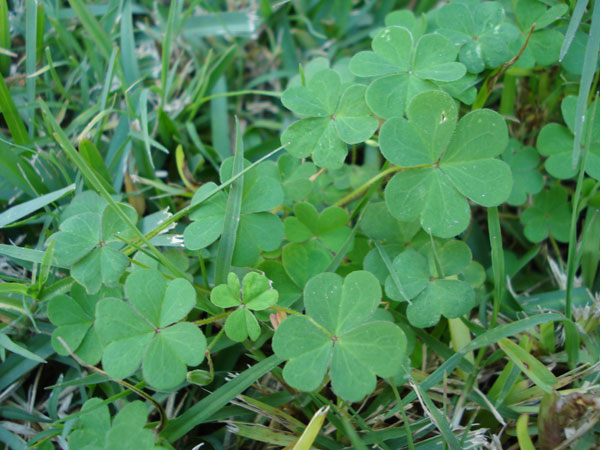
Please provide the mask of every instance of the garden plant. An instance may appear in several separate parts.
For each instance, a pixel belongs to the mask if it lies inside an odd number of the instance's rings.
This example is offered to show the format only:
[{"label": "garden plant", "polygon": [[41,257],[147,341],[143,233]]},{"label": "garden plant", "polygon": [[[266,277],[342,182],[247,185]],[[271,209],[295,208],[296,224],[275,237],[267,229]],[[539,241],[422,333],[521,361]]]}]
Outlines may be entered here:
[{"label": "garden plant", "polygon": [[599,97],[600,2],[581,0],[423,0],[203,0],[160,2],[145,0],[0,0],[0,443],[10,449],[342,449],[594,449],[600,444],[600,122]]}]

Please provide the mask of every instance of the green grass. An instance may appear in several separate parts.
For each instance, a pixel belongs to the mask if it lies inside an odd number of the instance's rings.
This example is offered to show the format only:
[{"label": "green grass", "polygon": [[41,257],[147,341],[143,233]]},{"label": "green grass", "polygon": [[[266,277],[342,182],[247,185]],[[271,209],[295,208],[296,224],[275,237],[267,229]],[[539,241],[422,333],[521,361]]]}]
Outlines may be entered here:
[{"label": "green grass", "polygon": [[[281,133],[294,121],[309,116],[336,121],[309,102],[329,96],[331,86],[321,86],[312,98],[300,86],[309,86],[320,58],[326,58],[344,83],[372,84],[372,77],[353,78],[348,61],[359,52],[371,50],[371,40],[388,20],[420,34],[415,16],[387,14],[410,7],[415,14],[425,13],[429,31],[436,29],[435,2],[314,0],[233,2],[215,0],[156,2],[146,0],[117,2],[0,0],[0,377],[0,441],[3,448],[62,448],[60,443],[133,437],[152,440],[160,448],[230,448],[369,449],[483,448],[495,438],[503,448],[592,448],[600,439],[599,378],[600,182],[594,172],[599,139],[587,112],[598,87],[597,56],[600,45],[600,8],[597,2],[571,1],[567,12],[541,30],[526,27],[530,13],[539,21],[553,2],[502,2],[506,21],[516,29],[506,61],[485,67],[463,86],[439,85],[456,99],[459,119],[473,109],[493,109],[507,121],[509,137],[536,150],[537,162],[513,164],[513,183],[522,183],[525,169],[543,174],[542,194],[527,185],[525,203],[506,201],[488,208],[469,200],[471,221],[456,238],[468,244],[473,262],[463,264],[444,252],[443,241],[416,222],[399,222],[385,191],[392,177],[441,168],[437,163],[394,164],[380,151],[378,130],[364,142],[349,144],[345,165],[334,168],[307,167],[318,144],[305,140],[302,160],[282,162],[281,155],[299,150],[297,143],[280,142]],[[295,389],[296,372],[315,378],[309,363],[297,367],[274,353],[271,343],[285,317],[305,317],[318,331],[285,336],[290,343],[308,348],[327,317],[310,316],[303,308],[303,285],[318,265],[343,277],[358,270],[370,270],[383,287],[376,319],[395,323],[406,338],[407,354],[387,354],[390,361],[401,361],[402,370],[392,377],[380,375],[368,396],[354,403],[335,394],[340,372],[326,371],[312,392]],[[124,286],[130,271],[152,267],[168,280],[185,278],[193,288],[197,304],[186,318],[206,335],[208,351],[196,374],[211,383],[187,383],[165,390],[153,389],[141,369],[120,380],[99,359],[110,343],[103,343],[95,360],[85,333],[94,333],[95,303],[105,296],[127,298]],[[127,266],[113,286],[78,299],[73,264],[63,264],[55,233],[65,231],[65,210],[76,194],[93,189],[115,214],[106,228],[121,233],[113,247],[127,259]],[[403,285],[418,276],[395,269],[396,256],[409,247],[423,256],[442,282],[467,282],[475,294],[475,307],[456,318],[446,311],[430,328],[414,327],[411,309],[422,300]],[[279,305],[253,312],[262,327],[257,341],[232,342],[223,329],[230,314],[211,302],[211,290],[233,272],[241,279],[253,270],[264,274],[279,293]],[[224,210],[202,219],[222,230],[217,240],[199,250],[186,250],[183,237],[192,213],[217,193],[227,198]],[[553,176],[549,157],[537,151],[540,130],[552,123],[563,126],[560,136],[570,146],[564,161],[577,169],[569,179]],[[333,205],[344,208],[348,222],[329,224],[311,216],[291,222],[298,202],[309,202],[320,212]],[[243,267],[235,267],[236,251],[250,234],[263,240],[259,259]],[[260,203],[272,195],[272,179],[283,186],[284,200],[266,212]],[[269,236],[262,229],[239,229],[246,213],[269,222]],[[63,300],[79,305],[71,317],[55,319],[55,304]],[[543,191],[556,188],[566,192],[567,203],[546,205]],[[148,416],[116,415],[137,399],[144,401]],[[208,181],[216,184],[202,204],[190,205],[194,192]],[[88,420],[109,404],[113,427],[99,430],[100,419]],[[343,372],[361,385],[360,356]],[[368,92],[365,103],[354,104],[358,117],[373,116]],[[439,90],[435,77],[423,69],[418,82]],[[244,182],[261,169],[254,193],[244,191]],[[133,205],[141,218],[135,224],[118,203]],[[415,122],[433,112],[418,107],[409,113]],[[551,64],[538,63],[544,49],[557,55]],[[86,415],[83,404],[92,397],[102,400]],[[294,107],[311,113],[297,116],[282,104],[282,98]],[[326,145],[336,145],[342,136],[336,128]],[[221,164],[230,158],[231,174],[220,173]],[[553,215],[561,206],[569,210],[568,219]],[[401,302],[389,298],[391,289],[401,292]],[[561,116],[572,100],[573,118]],[[310,420],[327,407],[325,421]],[[573,442],[562,432],[567,428],[574,430]],[[381,207],[379,215],[373,218],[368,209]],[[160,357],[176,357],[166,347]],[[537,211],[536,221],[521,220]],[[295,82],[294,95],[283,93]],[[120,436],[119,421],[128,428]]]}]

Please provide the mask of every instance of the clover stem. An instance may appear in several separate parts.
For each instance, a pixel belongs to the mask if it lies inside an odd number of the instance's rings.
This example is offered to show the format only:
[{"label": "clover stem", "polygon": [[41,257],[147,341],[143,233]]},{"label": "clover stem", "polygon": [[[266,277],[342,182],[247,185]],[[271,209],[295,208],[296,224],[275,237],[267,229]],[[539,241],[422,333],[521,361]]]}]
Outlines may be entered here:
[{"label": "clover stem", "polygon": [[63,338],[57,335],[57,339],[68,352],[70,357],[74,359],[79,365],[86,368],[91,371],[99,374],[133,392],[154,405],[158,412],[160,418],[159,423],[155,429],[157,433],[161,431],[166,424],[166,414],[164,409],[161,404],[148,394],[141,389],[121,379],[114,378],[101,369],[87,363],[77,356]]},{"label": "clover stem", "polygon": [[390,164],[386,162],[383,167],[383,170],[356,189],[343,197],[334,204],[334,206],[342,206],[348,203],[356,197],[361,194],[365,191],[372,185],[388,175],[399,171],[431,167],[433,164],[424,164],[416,166],[408,167],[398,166],[386,167]]},{"label": "clover stem", "polygon": [[[224,327],[221,327],[221,328],[217,334],[212,340],[211,342],[207,347],[206,352],[207,356],[207,358],[210,353],[210,351],[212,348],[217,342],[223,334],[224,332]],[[209,362],[209,366],[211,367],[212,370],[212,362],[213,361]]]},{"label": "clover stem", "polygon": [[206,319],[200,320],[193,322],[193,324],[199,327],[200,326],[215,322],[228,317],[234,310],[232,310],[227,312],[210,317]]}]

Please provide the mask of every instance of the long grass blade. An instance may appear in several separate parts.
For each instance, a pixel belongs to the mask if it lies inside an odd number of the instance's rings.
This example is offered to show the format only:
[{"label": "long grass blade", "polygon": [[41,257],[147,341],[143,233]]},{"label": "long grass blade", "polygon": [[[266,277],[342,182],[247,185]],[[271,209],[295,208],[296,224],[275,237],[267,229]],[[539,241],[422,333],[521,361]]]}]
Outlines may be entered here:
[{"label": "long grass blade", "polygon": [[28,133],[23,121],[10,94],[8,87],[4,81],[4,77],[0,74],[0,110],[3,115],[9,130],[13,138],[14,142],[18,145],[24,145],[30,142]]},{"label": "long grass blade", "polygon": [[504,293],[505,276],[504,255],[502,247],[502,237],[498,211],[498,207],[491,207],[487,209],[488,221],[488,228],[491,250],[492,267],[494,282],[493,311],[491,321],[491,327],[495,326],[502,301]]},{"label": "long grass blade", "polygon": [[33,116],[34,111],[32,108],[35,101],[35,91],[36,77],[32,76],[36,70],[37,40],[37,2],[34,0],[27,0],[26,5],[26,19],[25,42],[25,65],[27,77],[26,82],[26,95],[28,107],[24,111],[28,128],[29,136],[33,138],[34,128]]},{"label": "long grass blade", "polygon": [[57,200],[69,193],[75,190],[75,184],[68,185],[69,186],[23,203],[10,208],[0,214],[0,228],[5,227],[40,209]]},{"label": "long grass blade", "polygon": [[588,0],[578,0],[572,14],[567,30],[565,34],[564,40],[560,50],[559,57],[559,61],[562,61],[569,49],[575,37],[576,32],[580,24],[588,3]]},{"label": "long grass blade", "polygon": [[78,19],[89,34],[96,47],[103,57],[108,61],[112,52],[112,41],[101,25],[88,8],[81,0],[69,0],[69,3]]},{"label": "long grass blade", "polygon": [[[11,51],[10,25],[9,22],[7,0],[0,0],[0,48],[6,51]],[[0,54],[0,75],[5,76],[9,76],[10,60],[10,56],[5,54]]]},{"label": "long grass blade", "polygon": [[[220,241],[215,264],[215,285],[225,283],[231,266],[236,242],[238,225],[239,225],[242,201],[243,187],[243,177],[241,177],[233,183],[230,190],[225,215],[225,219],[223,233]],[[232,176],[236,175],[242,171],[244,167],[244,152],[242,136],[239,121],[236,116],[236,141],[233,165]]]}]

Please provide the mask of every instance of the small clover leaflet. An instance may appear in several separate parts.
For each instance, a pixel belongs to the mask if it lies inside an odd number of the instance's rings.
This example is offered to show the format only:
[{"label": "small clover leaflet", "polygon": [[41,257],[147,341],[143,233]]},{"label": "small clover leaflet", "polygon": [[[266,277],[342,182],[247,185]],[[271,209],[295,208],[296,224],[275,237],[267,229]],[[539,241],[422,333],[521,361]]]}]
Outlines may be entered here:
[{"label": "small clover leaflet", "polygon": [[318,274],[326,270],[333,259],[331,252],[322,244],[314,240],[301,243],[290,243],[285,245],[282,250],[282,263],[285,270],[289,277],[298,287],[303,288],[309,279]]},{"label": "small clover leaflet", "polygon": [[342,247],[351,234],[351,229],[346,225],[349,221],[348,213],[341,207],[333,206],[326,208],[319,214],[316,208],[310,203],[301,202],[296,204],[294,208],[294,216],[289,216],[284,222],[284,229],[285,235],[289,241],[297,243],[306,241],[315,237],[330,249],[336,252]]},{"label": "small clover leaflet", "polygon": [[[60,294],[52,297],[48,305],[48,316],[51,322],[58,327],[52,332],[52,346],[60,355],[68,355],[70,350],[88,364],[95,365],[100,361],[103,350],[103,346],[93,325],[95,318],[95,308],[98,301],[103,298],[112,297],[121,298],[121,288],[102,288],[97,294],[91,295],[87,294],[84,287],[74,282],[71,288],[70,296]],[[67,345],[67,350],[57,338],[63,339]]]},{"label": "small clover leaflet", "polygon": [[414,96],[421,92],[438,89],[434,82],[450,82],[458,80],[466,74],[465,66],[455,61],[457,53],[455,46],[444,36],[437,34],[427,34],[420,37],[416,42],[409,30],[399,26],[390,26],[380,31],[372,41],[372,51],[361,51],[352,58],[350,68],[357,76],[372,77],[379,77],[372,82],[367,90],[366,101],[373,112],[384,119],[403,115],[406,107]]},{"label": "small clover leaflet", "polygon": [[155,269],[140,269],[131,273],[124,284],[129,303],[113,298],[100,300],[97,304],[95,329],[105,344],[102,360],[104,370],[110,375],[116,378],[125,378],[131,376],[142,363],[143,378],[152,386],[158,389],[167,389],[174,388],[185,380],[187,366],[195,366],[203,362],[206,345],[206,340],[202,332],[192,323],[180,321],[192,310],[196,303],[195,290],[189,281],[179,278],[167,282],[163,275]]},{"label": "small clover leaflet", "polygon": [[400,372],[406,349],[406,338],[402,330],[392,322],[371,319],[381,299],[381,289],[376,278],[367,271],[356,271],[347,275],[344,279],[335,273],[322,273],[310,279],[304,290],[304,300],[307,316],[289,316],[279,325],[273,339],[273,349],[277,356],[288,360],[283,370],[284,379],[290,386],[303,391],[313,391],[322,383],[328,368],[334,393],[347,401],[359,401],[375,389],[377,375],[383,377],[392,377]]},{"label": "small clover leaflet", "polygon": [[341,78],[335,70],[325,69],[316,73],[308,81],[307,86],[292,86],[285,90],[282,96],[282,104],[303,118],[291,124],[283,133],[281,137],[282,144],[287,144],[286,149],[293,157],[304,158],[311,155],[316,166],[332,169],[342,167],[347,151],[347,144],[356,144],[364,141],[373,135],[378,126],[378,122],[369,109],[364,99],[366,86],[354,84],[343,89]]},{"label": "small clover leaflet", "polygon": [[510,166],[514,182],[512,190],[507,203],[514,206],[522,205],[527,199],[528,194],[536,194],[541,190],[544,184],[544,180],[542,174],[537,170],[540,160],[537,152],[533,147],[527,146],[522,146],[520,142],[514,139],[510,139],[509,144],[507,148],[502,155],[502,159]]},{"label": "small clover leaflet", "polygon": [[[561,103],[562,114],[567,127],[554,123],[550,123],[544,126],[538,136],[536,145],[539,152],[546,157],[545,168],[550,175],[560,179],[567,179],[576,175],[577,169],[572,167],[572,157],[574,137],[573,133],[577,100],[575,96],[566,96]],[[587,160],[585,169],[586,173],[597,180],[600,180],[600,102],[595,101],[589,106],[585,116],[587,118],[583,133],[582,143],[586,142],[590,126],[592,127],[590,143],[587,156]],[[593,116],[593,123],[589,122]]]},{"label": "small clover leaflet", "polygon": [[447,37],[455,44],[460,46],[459,55],[460,62],[464,64],[470,73],[481,73],[486,67],[496,68],[510,59],[512,55],[508,44],[519,37],[518,29],[512,24],[504,22],[505,13],[501,3],[492,1],[477,3],[470,5],[465,2],[456,1],[445,5],[436,12],[436,21],[439,27],[437,31]]},{"label": "small clover leaflet", "polygon": [[537,0],[521,0],[515,3],[515,18],[521,32],[520,38],[509,45],[515,54],[522,48],[533,24],[535,24],[535,28],[529,39],[528,43],[516,62],[516,66],[529,69],[535,66],[547,66],[557,62],[564,37],[562,33],[555,29],[546,28],[568,12],[568,6],[564,4],[557,4],[548,8],[544,2]]},{"label": "small clover leaflet", "polygon": [[[283,237],[283,226],[279,217],[269,212],[283,203],[283,192],[277,167],[273,163],[267,162],[257,166],[244,175],[241,213],[233,259],[234,266],[252,266],[258,259],[261,251],[271,251],[277,249]],[[221,190],[207,199],[208,195],[217,187],[213,182],[203,184],[195,193],[191,201],[191,205],[202,204],[189,215],[192,222],[184,231],[184,240],[186,248],[193,250],[198,250],[206,247],[216,241],[221,235],[223,231],[227,200],[226,196]],[[231,177],[232,165],[232,158],[224,160],[221,170],[221,181],[226,181]]]},{"label": "small clover leaflet", "polygon": [[117,414],[111,424],[109,408],[101,398],[91,398],[85,402],[78,418],[77,428],[70,433],[68,438],[69,450],[118,450],[128,448],[135,448],[141,450],[156,450],[164,448],[155,442],[156,438],[152,430],[145,428],[148,416],[148,412],[144,403],[138,400],[127,404]]},{"label": "small clover leaflet", "polygon": [[442,315],[448,318],[456,318],[469,312],[475,305],[475,295],[473,289],[467,282],[457,279],[457,275],[468,269],[471,262],[471,253],[467,245],[463,241],[450,240],[436,251],[440,267],[443,273],[439,274],[432,251],[428,257],[410,248],[394,258],[392,265],[396,276],[389,275],[385,282],[385,289],[387,296],[393,300],[410,302],[407,308],[407,317],[410,323],[414,326],[422,328],[436,325]]},{"label": "small clover leaflet", "polygon": [[[49,237],[55,241],[54,256],[59,264],[70,267],[71,276],[79,283],[84,286],[89,294],[94,294],[98,292],[103,284],[109,287],[113,287],[117,285],[124,270],[129,264],[129,258],[119,251],[124,245],[121,239],[127,239],[133,237],[132,231],[108,203],[94,192],[89,191],[76,196],[70,205],[65,209],[58,232]],[[129,205],[118,203],[121,209],[134,224],[137,220],[137,214],[134,208]]]},{"label": "small clover leaflet", "polygon": [[470,210],[467,198],[483,206],[497,206],[509,197],[512,187],[512,178],[509,165],[494,157],[503,152],[508,142],[508,131],[504,119],[495,111],[480,109],[467,114],[457,124],[458,110],[453,99],[446,93],[439,91],[429,91],[417,95],[409,106],[407,112],[408,119],[397,117],[388,120],[383,126],[380,133],[380,149],[387,160],[406,169],[396,174],[389,182],[385,191],[385,200],[391,214],[399,220],[407,222],[419,218],[423,229],[439,237],[453,237],[466,229],[470,219]]},{"label": "small clover leaflet", "polygon": [[310,179],[317,171],[315,165],[311,162],[303,162],[299,159],[287,153],[280,156],[277,162],[280,177],[282,181],[282,186],[284,193],[284,201],[286,205],[292,205],[296,202],[305,198],[312,192],[312,183]]},{"label": "small clover leaflet", "polygon": [[237,307],[235,311],[227,317],[225,324],[225,333],[232,341],[242,342],[248,337],[255,342],[260,335],[260,326],[252,311],[260,311],[268,308],[276,304],[278,300],[278,292],[271,287],[271,282],[264,276],[255,272],[250,272],[243,278],[241,289],[239,279],[235,273],[228,273],[227,283],[216,286],[212,291],[210,298],[213,304],[222,308]]},{"label": "small clover leaflet", "polygon": [[524,233],[528,240],[535,243],[543,241],[550,233],[557,241],[564,242],[569,242],[569,233],[571,213],[568,201],[568,194],[561,186],[553,186],[551,189],[542,191],[533,197],[533,205],[528,208],[520,215],[520,219],[524,226]]}]

